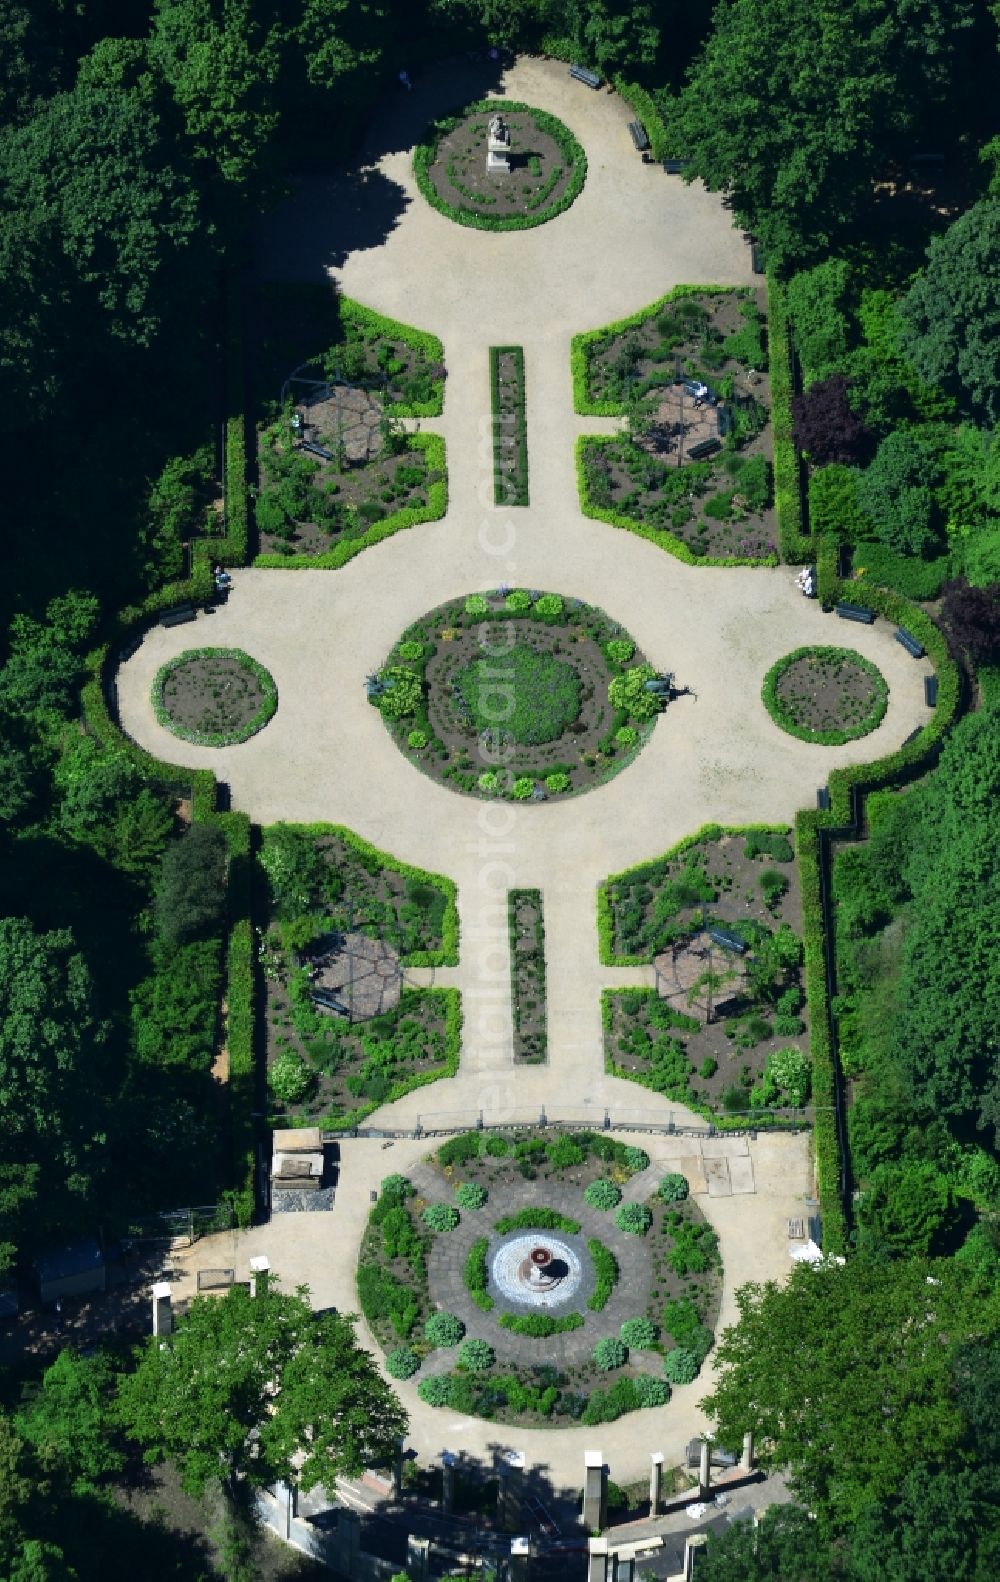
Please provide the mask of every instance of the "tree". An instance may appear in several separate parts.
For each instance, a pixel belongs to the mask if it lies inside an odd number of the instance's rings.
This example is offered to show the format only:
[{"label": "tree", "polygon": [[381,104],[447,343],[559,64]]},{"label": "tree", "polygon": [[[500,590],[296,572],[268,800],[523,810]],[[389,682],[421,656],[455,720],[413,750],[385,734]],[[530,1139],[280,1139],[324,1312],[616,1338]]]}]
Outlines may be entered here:
[{"label": "tree", "polygon": [[850,404],[849,393],[851,382],[845,374],[835,374],[810,385],[808,389],[792,398],[795,446],[807,454],[814,466],[826,463],[859,464],[869,460],[874,444],[874,435]]},{"label": "tree", "polygon": [[[1000,1293],[977,1285],[951,1263],[912,1259],[883,1265],[859,1254],[844,1265],[795,1266],[786,1285],[746,1285],[737,1292],[739,1323],[724,1333],[717,1350],[718,1382],[703,1404],[716,1420],[722,1444],[738,1444],[746,1431],[753,1430],[763,1462],[787,1469],[794,1492],[819,1513],[849,1524],[869,1503],[894,1497],[914,1463],[959,1453],[964,1425],[952,1388],[952,1365],[959,1347],[970,1338],[993,1339],[1000,1330]],[[795,1355],[809,1358],[807,1377],[788,1363]]]},{"label": "tree", "polygon": [[215,1055],[221,976],[220,952],[217,940],[196,940],[164,951],[155,971],[140,983],[130,996],[134,1047],[139,1060],[152,1067],[205,1074],[210,1070]]},{"label": "tree", "polygon": [[940,434],[925,428],[892,432],[882,441],[871,464],[858,478],[857,499],[860,509],[870,520],[873,533],[897,553],[925,556],[940,548],[943,523],[935,492],[942,479]]},{"label": "tree", "polygon": [[828,1582],[842,1573],[833,1571],[829,1539],[824,1529],[801,1507],[780,1505],[767,1508],[758,1525],[746,1520],[739,1520],[720,1531],[709,1531],[706,1547],[698,1552],[696,1562],[699,1582],[789,1582]]},{"label": "tree", "polygon": [[943,585],[941,615],[943,623],[958,647],[966,653],[974,663],[995,664],[1000,660],[1000,581],[981,587],[971,587],[962,579],[956,579]]},{"label": "tree", "polygon": [[17,1415],[17,1429],[49,1465],[58,1463],[64,1470],[75,1492],[84,1492],[98,1485],[106,1476],[120,1470],[124,1461],[111,1436],[110,1404],[116,1372],[106,1355],[99,1353],[85,1358],[66,1348],[43,1374],[40,1393]]},{"label": "tree", "polygon": [[1000,251],[1000,197],[990,197],[978,202],[929,245],[926,264],[900,304],[901,342],[904,352],[927,383],[940,385],[952,396],[959,411],[977,421],[1000,422],[1000,306],[994,286],[995,261]]},{"label": "tree", "polygon": [[857,1218],[864,1244],[875,1250],[885,1249],[896,1254],[936,1255],[947,1250],[946,1244],[957,1228],[959,1216],[951,1183],[932,1163],[909,1163],[904,1165],[886,1162],[875,1167],[857,1206]]},{"label": "tree", "polygon": [[840,258],[830,258],[810,269],[797,271],[789,280],[787,288],[788,309],[794,330],[795,347],[810,382],[841,371],[851,338],[851,322],[853,302],[852,272],[847,260]]},{"label": "tree", "polygon": [[660,40],[660,29],[654,19],[653,5],[632,0],[571,0],[568,10],[569,27],[580,56],[606,76],[622,71],[631,71],[654,64]]},{"label": "tree", "polygon": [[952,1468],[938,1469],[919,1464],[907,1474],[895,1499],[862,1510],[850,1539],[851,1582],[910,1582],[918,1576],[922,1582],[968,1582],[989,1576],[977,1566],[977,1549],[988,1527],[996,1527],[996,1518],[975,1474],[966,1472],[957,1479]]},{"label": "tree", "polygon": [[37,718],[51,711],[68,712],[75,689],[83,675],[81,655],[96,626],[99,607],[97,599],[91,594],[74,591],[51,601],[46,610],[44,624],[26,615],[16,615],[10,626],[10,654],[0,673],[0,707],[17,716]]},{"label": "tree", "polygon": [[407,1417],[354,1337],[353,1321],[335,1313],[313,1315],[303,1286],[294,1295],[281,1292],[273,1278],[260,1283],[255,1297],[238,1286],[221,1299],[197,1297],[166,1342],[150,1339],[133,1374],[120,1381],[117,1415],[127,1434],[146,1447],[147,1460],[170,1457],[177,1462],[185,1489],[197,1497],[219,1478],[229,1499],[236,1504],[244,1488],[265,1486],[277,1480],[331,1488],[339,1475],[356,1475],[367,1465],[387,1465],[407,1425]]},{"label": "tree", "polygon": [[217,930],[222,919],[225,903],[227,848],[224,832],[215,824],[195,824],[178,840],[171,843],[165,851],[155,891],[154,914],[158,939],[164,945],[175,946]]}]

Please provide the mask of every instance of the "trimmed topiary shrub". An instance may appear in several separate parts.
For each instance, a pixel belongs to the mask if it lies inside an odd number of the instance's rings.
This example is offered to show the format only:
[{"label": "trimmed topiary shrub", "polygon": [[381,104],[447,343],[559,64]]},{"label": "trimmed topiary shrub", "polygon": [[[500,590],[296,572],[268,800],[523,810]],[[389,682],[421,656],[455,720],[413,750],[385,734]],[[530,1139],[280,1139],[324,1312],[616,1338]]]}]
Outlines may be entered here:
[{"label": "trimmed topiary shrub", "polygon": [[469,1210],[478,1210],[484,1206],[488,1198],[487,1188],[475,1183],[462,1183],[456,1187],[456,1201],[461,1208]]},{"label": "trimmed topiary shrub", "polygon": [[457,1209],[448,1204],[432,1204],[425,1209],[422,1216],[424,1223],[432,1230],[439,1233],[449,1232],[455,1229],[460,1222],[460,1215]]},{"label": "trimmed topiary shrub", "polygon": [[429,1377],[421,1380],[417,1387],[419,1398],[426,1404],[436,1407],[443,1407],[448,1405],[451,1395],[451,1381],[449,1377],[439,1375]]},{"label": "trimmed topiary shrub", "polygon": [[486,1371],[495,1364],[495,1351],[486,1341],[479,1339],[470,1339],[463,1342],[459,1351],[459,1361],[461,1366],[472,1372]]},{"label": "trimmed topiary shrub", "polygon": [[622,1205],[618,1210],[615,1216],[615,1222],[619,1230],[626,1234],[635,1235],[645,1235],[648,1231],[653,1217],[648,1207],[642,1204],[628,1203]]},{"label": "trimmed topiary shrub", "polygon": [[445,1312],[436,1312],[425,1321],[424,1332],[426,1340],[435,1348],[448,1348],[456,1345],[464,1338],[466,1327],[462,1320],[456,1315]]},{"label": "trimmed topiary shrub", "polygon": [[700,1369],[700,1361],[695,1353],[685,1348],[674,1348],[668,1352],[664,1360],[664,1375],[671,1384],[684,1385],[693,1382]]},{"label": "trimmed topiary shrub", "polygon": [[601,1178],[596,1180],[587,1187],[584,1193],[585,1201],[593,1208],[603,1211],[609,1211],[614,1208],[620,1203],[622,1196],[621,1189],[614,1183],[609,1180]]},{"label": "trimmed topiary shrub", "polygon": [[420,1368],[420,1359],[410,1348],[396,1348],[385,1355],[385,1367],[390,1376],[396,1379],[403,1380],[410,1378]]},{"label": "trimmed topiary shrub", "polygon": [[689,1193],[689,1184],[684,1175],[679,1173],[668,1173],[661,1180],[657,1189],[659,1197],[665,1202],[677,1202],[685,1200]]},{"label": "trimmed topiary shrub", "polygon": [[648,1349],[655,1345],[657,1338],[657,1329],[654,1323],[646,1317],[634,1317],[623,1322],[620,1327],[620,1338],[630,1349]]},{"label": "trimmed topiary shrub", "polygon": [[611,1371],[624,1366],[628,1359],[628,1348],[621,1340],[613,1336],[609,1336],[600,1340],[594,1348],[593,1359],[596,1366],[603,1371]]},{"label": "trimmed topiary shrub", "polygon": [[268,1084],[277,1099],[285,1104],[293,1104],[305,1099],[312,1090],[315,1083],[315,1074],[300,1056],[294,1050],[285,1050],[277,1056],[267,1073]]}]

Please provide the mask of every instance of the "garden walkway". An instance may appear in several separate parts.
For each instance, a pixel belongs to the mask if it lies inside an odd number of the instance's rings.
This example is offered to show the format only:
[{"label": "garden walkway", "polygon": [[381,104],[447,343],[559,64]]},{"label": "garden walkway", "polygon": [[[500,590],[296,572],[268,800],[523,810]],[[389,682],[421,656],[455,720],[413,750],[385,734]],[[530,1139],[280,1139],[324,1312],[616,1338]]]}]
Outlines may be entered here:
[{"label": "garden walkway", "polygon": [[[461,987],[466,1023],[458,1078],[418,1092],[379,1113],[391,1125],[549,1114],[599,1121],[692,1119],[669,1101],[604,1073],[600,1005],[603,986],[650,981],[648,971],[605,968],[598,960],[594,889],[607,874],[657,854],[705,822],[790,821],[835,767],[894,750],[926,718],[921,677],[930,667],[907,658],[885,626],[844,628],[795,591],[792,571],[688,568],[649,544],[580,515],[573,464],[575,436],[614,426],[572,413],[569,354],[571,334],[640,308],[678,282],[750,283],[750,255],[718,199],[640,162],[629,139],[625,104],[572,83],[563,66],[526,59],[505,75],[507,92],[562,116],[586,147],[590,173],[582,195],[568,212],[535,231],[497,235],[458,228],[415,194],[406,128],[463,97],[454,74],[431,76],[388,112],[379,132],[390,153],[348,184],[314,180],[269,223],[261,270],[313,278],[336,253],[340,228],[374,240],[349,252],[335,273],[350,296],[440,335],[449,373],[444,417],[424,424],[447,439],[451,507],[444,519],[395,536],[336,572],[235,570],[229,603],[193,627],[154,628],[118,675],[122,723],[154,755],[212,769],[231,787],[232,803],[263,824],[277,819],[342,822],[403,860],[450,875],[459,885],[461,962],[440,977]],[[478,803],[422,778],[395,749],[363,687],[408,622],[450,597],[506,583],[579,595],[621,620],[647,654],[697,693],[670,707],[638,761],[613,782],[571,802],[527,807]],[[154,720],[149,690],[158,665],[185,648],[207,643],[244,647],[273,672],[281,701],[273,722],[252,741],[223,750],[183,747]],[[838,749],[807,745],[777,731],[760,702],[761,679],[773,660],[800,644],[847,641],[880,667],[892,691],[884,722],[870,738]],[[769,1137],[750,1145],[751,1169],[728,1167],[731,1193],[703,1199],[720,1236],[726,1271],[723,1317],[733,1319],[735,1285],[749,1278],[783,1277],[789,1265],[785,1222],[812,1188],[806,1138]],[[418,1450],[485,1449],[502,1436],[575,1482],[586,1438],[609,1453],[618,1482],[644,1474],[652,1447],[674,1457],[701,1422],[698,1384],[678,1392],[669,1408],[601,1430],[517,1434],[421,1407],[411,1386],[402,1387]],[[416,1143],[382,1154],[377,1143],[346,1143],[342,1186],[332,1215],[282,1216],[280,1240],[266,1225],[240,1238],[238,1261],[264,1250],[289,1281],[309,1280],[319,1302],[354,1309],[353,1266],[372,1181],[421,1153]],[[540,886],[545,903],[549,1064],[513,1069],[505,891],[512,886]],[[508,342],[525,347],[531,508],[510,511],[493,506],[487,347]],[[732,1139],[720,1151],[745,1160],[748,1144]],[[377,224],[377,206],[391,210],[393,223]]]}]

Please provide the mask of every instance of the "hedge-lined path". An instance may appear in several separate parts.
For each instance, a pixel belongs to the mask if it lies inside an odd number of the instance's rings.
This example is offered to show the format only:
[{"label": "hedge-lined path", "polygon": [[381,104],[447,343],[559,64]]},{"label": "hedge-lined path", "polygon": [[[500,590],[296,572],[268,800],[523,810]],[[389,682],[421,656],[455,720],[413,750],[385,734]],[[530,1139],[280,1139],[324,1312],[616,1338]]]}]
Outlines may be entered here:
[{"label": "hedge-lined path", "polygon": [[[154,628],[118,675],[122,724],[147,750],[170,761],[212,768],[252,819],[341,822],[404,861],[447,874],[458,883],[461,963],[437,976],[461,988],[465,1021],[460,1074],[378,1112],[386,1124],[494,1122],[548,1113],[600,1125],[604,1114],[684,1124],[683,1108],[604,1072],[600,1001],[603,986],[651,982],[650,969],[612,969],[599,963],[594,890],[608,874],[655,856],[708,821],[789,823],[835,766],[866,761],[894,749],[927,718],[921,684],[930,664],[908,659],[885,625],[845,629],[796,592],[791,571],[689,568],[642,540],[581,516],[575,484],[574,438],[616,425],[573,415],[569,357],[571,335],[641,308],[679,282],[750,283],[749,253],[717,199],[640,162],[627,135],[628,107],[571,82],[564,66],[526,59],[505,76],[510,95],[560,115],[582,141],[590,160],[586,187],[570,211],[534,231],[496,235],[456,227],[415,194],[406,130],[469,95],[451,66],[389,105],[381,129],[390,153],[364,176],[310,184],[273,217],[261,271],[313,279],[334,259],[343,226],[380,240],[350,253],[335,272],[350,296],[442,336],[448,373],[444,416],[425,424],[448,441],[449,514],[368,549],[338,572],[235,570],[229,604],[198,620],[197,640],[242,647],[272,672],[280,693],[276,718],[253,740],[230,749],[184,748],[154,721],[149,692],[157,667],[192,642],[191,627]],[[444,600],[505,582],[578,596],[620,620],[654,662],[698,694],[671,705],[640,757],[617,779],[572,801],[525,807],[466,799],[420,775],[397,750],[363,688],[405,626]],[[649,1150],[663,1166],[687,1158],[720,1239],[725,1271],[722,1323],[735,1318],[734,1288],[747,1279],[783,1278],[788,1268],[787,1216],[800,1216],[812,1183],[807,1137],[761,1137],[749,1146],[739,1139],[653,1139]],[[279,1237],[268,1227],[200,1244],[191,1257],[219,1265],[266,1251],[289,1285],[307,1280],[318,1304],[355,1310],[354,1263],[372,1187],[380,1176],[419,1158],[423,1144],[344,1143],[344,1168],[333,1214],[282,1215]],[[685,1441],[703,1425],[698,1381],[664,1407],[601,1429],[517,1432],[423,1407],[411,1383],[398,1387],[412,1417],[411,1442],[424,1455],[460,1447],[486,1456],[499,1439],[524,1449],[566,1484],[578,1484],[584,1447],[601,1445],[619,1482],[646,1475],[651,1448],[678,1461]],[[891,687],[887,717],[872,736],[837,749],[788,738],[770,722],[759,696],[765,670],[788,649],[839,637],[877,664]],[[506,899],[509,887],[541,888],[545,908],[549,1063],[513,1069]],[[487,347],[508,342],[525,347],[531,506],[509,512],[494,506]]]}]

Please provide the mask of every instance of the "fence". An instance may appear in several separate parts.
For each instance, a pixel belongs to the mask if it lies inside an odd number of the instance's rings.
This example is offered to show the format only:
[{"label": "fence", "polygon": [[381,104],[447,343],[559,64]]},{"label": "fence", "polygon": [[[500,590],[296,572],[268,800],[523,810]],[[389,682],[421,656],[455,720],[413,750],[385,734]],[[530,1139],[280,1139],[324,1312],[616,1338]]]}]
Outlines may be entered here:
[{"label": "fence", "polygon": [[754,1136],[761,1130],[784,1130],[795,1132],[809,1129],[812,1111],[803,1109],[785,1110],[747,1111],[741,1124],[738,1116],[732,1117],[737,1124],[717,1126],[709,1122],[700,1125],[686,1119],[677,1122],[670,1111],[665,1121],[651,1121],[648,1116],[608,1110],[596,1114],[592,1111],[564,1112],[557,1116],[550,1115],[543,1109],[508,1110],[502,1119],[486,1119],[483,1111],[434,1111],[421,1113],[412,1126],[372,1125],[363,1124],[323,1133],[324,1142],[333,1142],[341,1138],[420,1138],[454,1134],[469,1131],[505,1132],[540,1129],[630,1132],[659,1136],[684,1136],[702,1138],[729,1136]]},{"label": "fence", "polygon": [[232,1228],[234,1221],[233,1207],[228,1201],[216,1204],[193,1206],[170,1211],[161,1211],[129,1221],[122,1231],[122,1239],[138,1242],[166,1242],[173,1246],[190,1246],[202,1236]]}]

